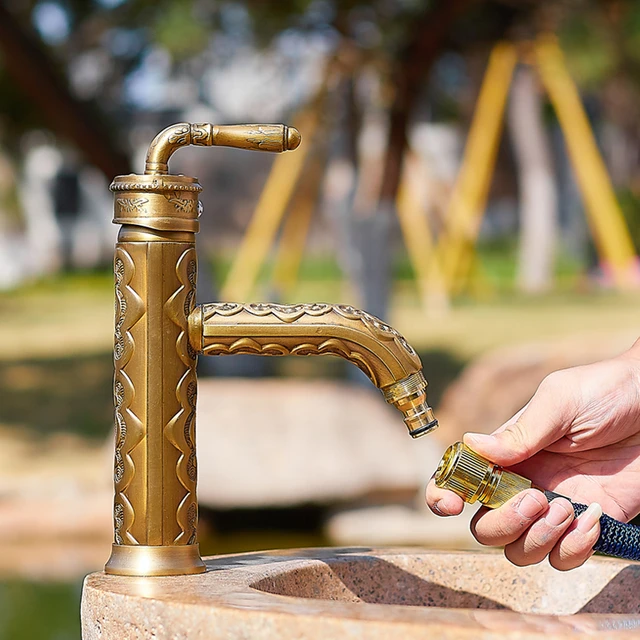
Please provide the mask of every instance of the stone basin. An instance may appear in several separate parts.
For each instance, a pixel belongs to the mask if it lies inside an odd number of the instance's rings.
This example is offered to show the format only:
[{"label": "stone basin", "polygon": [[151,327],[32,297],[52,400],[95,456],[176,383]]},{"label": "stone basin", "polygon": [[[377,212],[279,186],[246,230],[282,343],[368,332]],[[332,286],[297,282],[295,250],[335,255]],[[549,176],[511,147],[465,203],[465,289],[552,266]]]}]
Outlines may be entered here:
[{"label": "stone basin", "polygon": [[415,549],[334,548],[260,552],[206,558],[207,572],[201,575],[161,578],[129,578],[96,573],[86,577],[82,601],[82,627],[84,640],[138,639],[295,639],[356,638],[386,640],[436,637],[443,638],[572,638],[594,636],[601,638],[637,637],[640,633],[640,564],[605,558],[592,558],[578,569],[563,574],[546,563],[524,568],[514,567],[498,552],[443,552]]}]

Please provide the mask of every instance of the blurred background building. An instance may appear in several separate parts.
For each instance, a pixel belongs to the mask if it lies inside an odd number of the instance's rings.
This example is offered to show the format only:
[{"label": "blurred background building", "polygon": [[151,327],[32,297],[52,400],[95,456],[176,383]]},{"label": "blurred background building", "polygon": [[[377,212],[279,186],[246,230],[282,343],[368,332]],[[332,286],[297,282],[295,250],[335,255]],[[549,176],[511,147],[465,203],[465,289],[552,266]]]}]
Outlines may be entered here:
[{"label": "blurred background building", "polygon": [[438,520],[426,512],[421,493],[443,449],[467,430],[492,431],[525,403],[548,372],[618,354],[638,338],[640,209],[640,5],[632,0],[344,0],[6,0],[0,4],[0,640],[78,638],[80,579],[105,563],[111,541],[113,304],[111,262],[115,231],[108,185],[115,175],[141,171],[147,146],[158,131],[174,122],[283,122],[299,127],[304,140],[297,152],[276,157],[227,149],[189,149],[172,158],[172,172],[198,176],[204,187],[198,294],[202,302],[220,299],[341,302],[359,306],[393,323],[421,353],[441,430],[425,441],[411,442],[395,414],[354,370],[330,359],[216,358],[201,361],[198,438],[200,455],[201,547],[204,553],[329,544],[412,544],[459,548],[473,544],[466,529],[471,512],[458,519]]}]

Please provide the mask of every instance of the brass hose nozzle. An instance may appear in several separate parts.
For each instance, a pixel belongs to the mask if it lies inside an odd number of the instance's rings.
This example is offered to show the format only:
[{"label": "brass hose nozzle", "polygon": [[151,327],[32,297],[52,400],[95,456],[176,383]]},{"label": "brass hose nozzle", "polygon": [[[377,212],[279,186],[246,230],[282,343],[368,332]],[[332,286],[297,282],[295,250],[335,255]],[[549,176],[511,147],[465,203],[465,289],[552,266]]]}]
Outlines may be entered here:
[{"label": "brass hose nozzle", "polygon": [[461,442],[457,442],[449,447],[445,452],[439,464],[434,477],[437,486],[454,492],[466,502],[471,504],[477,501],[490,508],[496,508],[502,505],[518,493],[533,486],[531,481],[513,472],[504,469],[481,456]]},{"label": "brass hose nozzle", "polygon": [[438,421],[428,403],[426,394],[427,383],[422,372],[416,372],[401,380],[382,389],[385,400],[390,404],[394,406],[403,414],[405,423],[412,437],[417,438],[430,433],[438,427]]}]

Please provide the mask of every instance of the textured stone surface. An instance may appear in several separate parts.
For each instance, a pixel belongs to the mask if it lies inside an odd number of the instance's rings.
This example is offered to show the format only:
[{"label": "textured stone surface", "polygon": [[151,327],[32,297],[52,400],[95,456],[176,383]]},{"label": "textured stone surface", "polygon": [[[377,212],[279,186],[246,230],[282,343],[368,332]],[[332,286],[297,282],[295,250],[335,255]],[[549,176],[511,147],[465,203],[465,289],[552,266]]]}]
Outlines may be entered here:
[{"label": "textured stone surface", "polygon": [[255,553],[207,558],[207,574],[169,578],[126,578],[95,573],[85,580],[82,604],[83,640],[142,639],[274,639],[359,638],[387,640],[434,637],[494,640],[505,638],[625,638],[640,626],[640,566],[626,561],[592,558],[583,567],[567,573],[557,572],[546,563],[526,568],[515,567],[497,553],[463,552],[457,553],[411,550],[375,550],[364,548],[342,548]]},{"label": "textured stone surface", "polygon": [[434,433],[435,438],[447,445],[460,439],[464,433],[469,431],[490,433],[511,417],[528,402],[545,376],[556,370],[590,363],[615,356],[627,350],[638,337],[637,333],[604,334],[600,335],[585,335],[567,339],[501,348],[487,353],[471,363],[447,389],[438,408],[437,415],[442,427]]},{"label": "textured stone surface", "polygon": [[424,485],[437,466],[441,452],[441,444],[428,437],[414,441],[408,434],[400,413],[386,404],[380,391],[352,385],[315,380],[268,379],[264,380],[212,379],[199,381],[197,425],[197,444],[199,467],[198,494],[201,504],[221,508],[292,505],[308,502],[328,503],[357,498],[375,491],[414,489]]}]

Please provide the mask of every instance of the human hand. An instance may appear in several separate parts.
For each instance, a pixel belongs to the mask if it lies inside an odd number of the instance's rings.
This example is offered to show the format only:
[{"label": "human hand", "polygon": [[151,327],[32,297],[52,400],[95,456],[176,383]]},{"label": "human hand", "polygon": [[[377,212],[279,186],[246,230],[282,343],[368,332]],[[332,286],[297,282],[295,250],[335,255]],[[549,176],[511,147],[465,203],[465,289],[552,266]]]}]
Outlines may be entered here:
[{"label": "human hand", "polygon": [[[590,508],[575,521],[569,500],[558,498],[549,503],[541,492],[533,489],[520,493],[500,508],[491,511],[482,507],[471,522],[472,533],[481,544],[505,547],[505,556],[516,565],[535,564],[548,556],[551,564],[559,570],[571,569],[583,563],[591,554],[600,532],[598,520],[603,510],[612,517],[626,522],[640,512],[640,340],[632,349],[619,357],[594,364],[555,372],[544,380],[529,403],[519,412],[491,435],[466,434],[463,441],[479,454],[532,480],[534,484],[567,496],[576,502],[591,504]],[[427,488],[427,503],[437,515],[458,515],[462,510],[464,501],[455,494],[438,488],[432,479]]]}]

